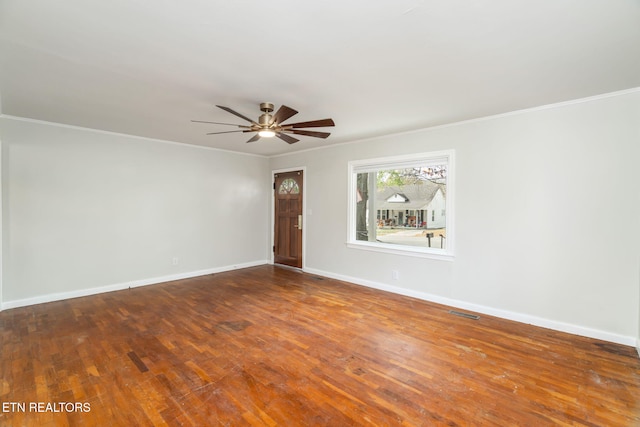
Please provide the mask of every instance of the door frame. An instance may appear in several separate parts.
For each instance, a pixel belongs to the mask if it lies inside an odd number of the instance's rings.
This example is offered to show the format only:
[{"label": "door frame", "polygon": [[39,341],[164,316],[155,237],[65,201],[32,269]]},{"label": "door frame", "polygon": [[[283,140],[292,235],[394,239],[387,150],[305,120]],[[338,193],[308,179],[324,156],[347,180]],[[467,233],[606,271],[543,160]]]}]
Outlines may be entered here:
[{"label": "door frame", "polygon": [[[275,255],[273,249],[275,245],[275,187],[275,174],[282,173],[299,171],[303,171],[302,182],[303,189],[302,200],[302,222],[303,226],[302,231],[302,265],[301,269],[306,270],[306,228],[307,220],[306,209],[307,187],[307,174],[305,165],[298,167],[292,167],[290,168],[271,170],[271,196],[270,205],[271,203],[270,215],[271,219],[270,230],[271,239],[269,248],[268,248],[270,256],[268,257],[270,264],[275,264]],[[284,267],[291,268],[296,268],[284,265]]]}]

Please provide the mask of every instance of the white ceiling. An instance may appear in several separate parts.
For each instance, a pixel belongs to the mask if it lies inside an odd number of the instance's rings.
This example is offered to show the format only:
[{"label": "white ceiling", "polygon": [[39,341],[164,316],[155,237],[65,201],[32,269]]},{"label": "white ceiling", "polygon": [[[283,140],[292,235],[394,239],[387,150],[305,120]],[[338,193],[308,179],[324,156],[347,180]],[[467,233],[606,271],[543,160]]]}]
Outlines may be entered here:
[{"label": "white ceiling", "polygon": [[[453,122],[636,87],[640,87],[640,0],[329,0],[306,2],[295,0],[0,0],[0,99],[3,114],[262,155],[272,155]],[[245,144],[250,135],[240,133],[206,136],[206,132],[234,130],[230,127],[192,123],[190,119],[244,123],[215,105],[224,105],[257,120],[260,101],[289,106],[301,111],[289,123],[332,117],[337,124],[328,140],[305,137],[292,146],[276,138]]]}]

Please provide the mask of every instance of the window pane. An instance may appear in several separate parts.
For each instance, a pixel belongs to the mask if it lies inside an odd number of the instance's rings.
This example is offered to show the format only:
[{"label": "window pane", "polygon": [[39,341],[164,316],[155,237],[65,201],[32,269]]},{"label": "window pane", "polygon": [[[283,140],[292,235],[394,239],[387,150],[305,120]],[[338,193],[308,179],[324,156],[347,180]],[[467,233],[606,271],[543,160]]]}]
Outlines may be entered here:
[{"label": "window pane", "polygon": [[[369,218],[371,212],[369,198],[369,173],[358,173],[356,183],[356,240],[367,241],[369,240],[370,223]],[[375,239],[375,232],[373,232],[373,236]]]},{"label": "window pane", "polygon": [[286,178],[281,184],[278,190],[279,194],[299,194],[299,187],[297,183],[294,179],[290,178]]},{"label": "window pane", "polygon": [[355,239],[361,241],[380,242],[388,244],[427,248],[446,249],[446,223],[447,163],[407,168],[389,169],[356,173],[356,198]]}]

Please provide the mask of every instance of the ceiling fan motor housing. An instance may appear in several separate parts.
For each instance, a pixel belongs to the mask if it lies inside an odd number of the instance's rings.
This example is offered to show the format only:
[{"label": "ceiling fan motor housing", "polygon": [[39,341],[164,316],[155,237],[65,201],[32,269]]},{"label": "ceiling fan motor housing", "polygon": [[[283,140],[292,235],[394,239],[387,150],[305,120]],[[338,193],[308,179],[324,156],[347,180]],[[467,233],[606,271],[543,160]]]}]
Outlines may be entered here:
[{"label": "ceiling fan motor housing", "polygon": [[270,114],[266,113],[263,114],[259,116],[259,123],[261,127],[268,127],[270,123],[272,117]]},{"label": "ceiling fan motor housing", "polygon": [[274,111],[274,103],[265,102],[260,104],[260,110],[264,112],[264,114],[260,115],[259,119],[259,123],[262,128],[269,127],[270,124],[272,119],[272,115],[268,113],[270,113]]}]

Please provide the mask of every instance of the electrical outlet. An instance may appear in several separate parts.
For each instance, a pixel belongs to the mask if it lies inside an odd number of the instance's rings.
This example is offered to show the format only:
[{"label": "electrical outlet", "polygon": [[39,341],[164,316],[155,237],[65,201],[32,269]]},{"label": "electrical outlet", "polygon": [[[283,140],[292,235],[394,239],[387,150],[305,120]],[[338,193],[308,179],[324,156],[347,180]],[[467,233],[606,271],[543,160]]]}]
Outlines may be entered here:
[{"label": "electrical outlet", "polygon": [[392,270],[391,275],[392,275],[392,279],[395,280],[399,280],[399,272],[396,270]]},{"label": "electrical outlet", "polygon": [[179,264],[179,258],[177,257],[173,257],[172,260],[172,265],[174,265],[174,266]]}]

